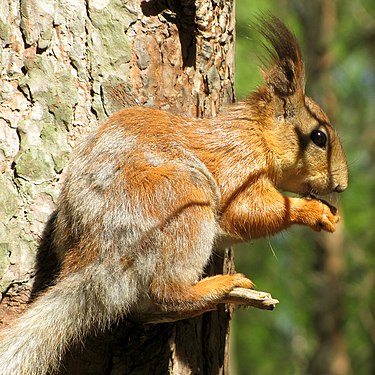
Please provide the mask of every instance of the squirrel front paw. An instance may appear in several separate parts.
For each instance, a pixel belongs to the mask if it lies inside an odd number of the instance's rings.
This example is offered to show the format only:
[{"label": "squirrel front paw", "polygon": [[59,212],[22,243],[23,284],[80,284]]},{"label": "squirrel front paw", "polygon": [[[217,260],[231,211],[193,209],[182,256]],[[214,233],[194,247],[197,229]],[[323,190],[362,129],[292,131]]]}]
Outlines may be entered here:
[{"label": "squirrel front paw", "polygon": [[306,199],[308,206],[307,220],[306,224],[310,226],[313,230],[318,231],[324,230],[331,233],[335,231],[337,224],[340,218],[337,209],[324,200],[314,198],[312,199]]}]

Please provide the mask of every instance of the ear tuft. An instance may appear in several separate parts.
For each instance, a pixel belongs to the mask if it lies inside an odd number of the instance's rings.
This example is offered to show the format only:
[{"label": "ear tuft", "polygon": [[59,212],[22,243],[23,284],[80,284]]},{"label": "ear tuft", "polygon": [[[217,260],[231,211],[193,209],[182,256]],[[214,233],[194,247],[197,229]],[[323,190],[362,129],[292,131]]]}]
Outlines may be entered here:
[{"label": "ear tuft", "polygon": [[266,69],[264,74],[266,83],[274,89],[279,96],[289,96],[294,94],[299,91],[304,93],[304,66],[302,58],[302,54],[299,45],[295,36],[285,25],[281,20],[274,16],[269,17],[261,20],[258,29],[260,33],[272,46],[264,45],[271,58],[271,60]]}]

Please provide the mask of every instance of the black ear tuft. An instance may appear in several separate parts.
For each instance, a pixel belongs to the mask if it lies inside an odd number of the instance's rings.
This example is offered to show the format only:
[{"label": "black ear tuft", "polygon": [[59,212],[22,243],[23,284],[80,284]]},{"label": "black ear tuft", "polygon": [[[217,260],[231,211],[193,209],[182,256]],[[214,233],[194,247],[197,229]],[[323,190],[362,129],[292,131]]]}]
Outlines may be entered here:
[{"label": "black ear tuft", "polygon": [[260,33],[272,46],[264,45],[271,58],[271,62],[265,72],[266,83],[274,88],[278,95],[287,96],[291,95],[300,90],[304,91],[304,66],[302,58],[302,54],[299,45],[295,36],[285,25],[281,20],[274,16],[271,16],[261,20],[258,29]]}]

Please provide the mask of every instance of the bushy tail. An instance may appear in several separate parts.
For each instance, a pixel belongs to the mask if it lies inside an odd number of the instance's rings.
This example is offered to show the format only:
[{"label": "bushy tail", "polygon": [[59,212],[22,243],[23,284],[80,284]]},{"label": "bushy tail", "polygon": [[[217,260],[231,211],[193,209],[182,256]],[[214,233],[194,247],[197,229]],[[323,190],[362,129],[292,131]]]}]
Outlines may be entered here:
[{"label": "bushy tail", "polygon": [[0,375],[44,375],[48,373],[52,373],[58,369],[61,358],[68,347],[74,342],[81,338],[94,329],[100,329],[109,324],[114,317],[115,311],[110,306],[106,306],[103,296],[104,291],[99,287],[91,284],[83,274],[73,274],[59,281],[56,285],[51,287],[43,294],[35,300],[27,311],[10,329],[1,332],[0,341]]}]

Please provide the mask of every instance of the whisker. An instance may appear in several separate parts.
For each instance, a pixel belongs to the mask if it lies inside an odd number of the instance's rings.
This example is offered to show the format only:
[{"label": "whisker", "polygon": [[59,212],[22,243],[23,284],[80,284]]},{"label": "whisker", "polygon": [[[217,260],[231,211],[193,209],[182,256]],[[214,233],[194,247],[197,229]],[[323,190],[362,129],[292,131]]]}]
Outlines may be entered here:
[{"label": "whisker", "polygon": [[276,252],[275,252],[271,242],[271,238],[268,234],[267,236],[267,241],[272,253],[274,258],[278,261],[278,256],[277,258]]}]

